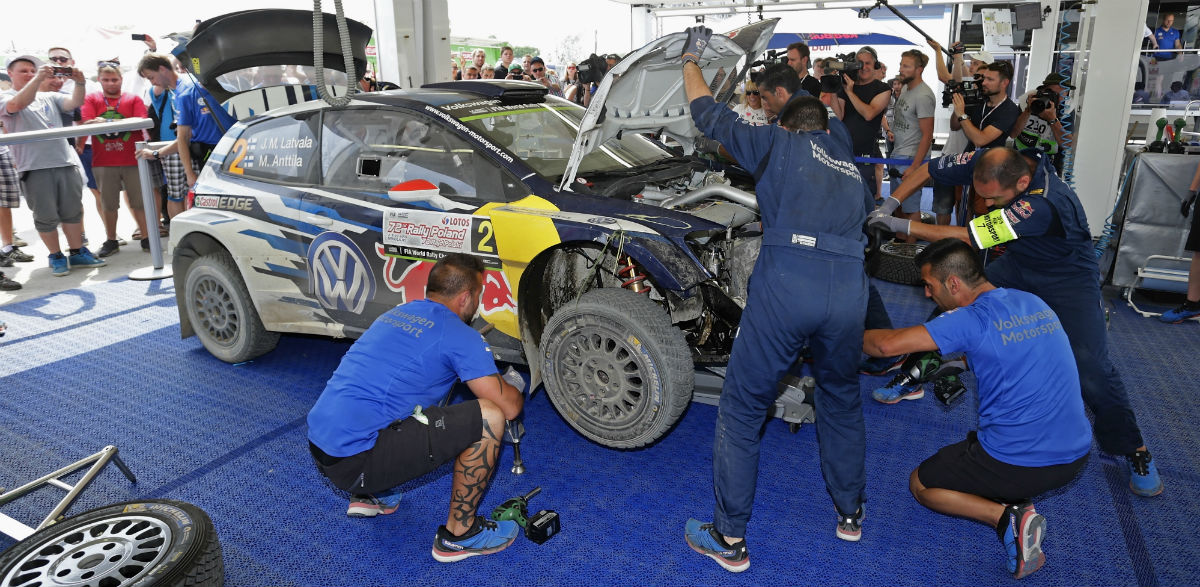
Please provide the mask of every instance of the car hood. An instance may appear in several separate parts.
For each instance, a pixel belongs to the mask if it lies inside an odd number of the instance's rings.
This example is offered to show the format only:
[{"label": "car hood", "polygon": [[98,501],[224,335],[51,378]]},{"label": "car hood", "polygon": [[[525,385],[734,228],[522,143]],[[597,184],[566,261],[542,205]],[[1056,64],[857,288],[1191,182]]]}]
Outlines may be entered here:
[{"label": "car hood", "polygon": [[[223,74],[251,67],[275,65],[314,66],[313,11],[282,9],[256,9],[225,14],[200,23],[192,33],[173,36],[180,43],[173,53],[217,100],[223,102],[240,93],[229,91],[216,81]],[[325,13],[323,34],[324,68],[344,72],[344,62],[335,15]],[[347,17],[346,22],[349,33],[356,77],[361,79],[367,63],[366,48],[372,34],[370,27]]]},{"label": "car hood", "polygon": [[[694,126],[683,85],[681,53],[687,38],[686,31],[664,36],[629,54],[609,71],[599,85],[581,122],[578,136],[560,186],[563,190],[574,181],[581,160],[589,153],[622,132],[641,132],[660,133],[675,139],[690,153],[695,138],[703,134]],[[764,51],[779,19],[765,19],[724,34],[714,34],[702,57],[702,69],[718,102],[726,103],[730,101],[754,58]]]}]

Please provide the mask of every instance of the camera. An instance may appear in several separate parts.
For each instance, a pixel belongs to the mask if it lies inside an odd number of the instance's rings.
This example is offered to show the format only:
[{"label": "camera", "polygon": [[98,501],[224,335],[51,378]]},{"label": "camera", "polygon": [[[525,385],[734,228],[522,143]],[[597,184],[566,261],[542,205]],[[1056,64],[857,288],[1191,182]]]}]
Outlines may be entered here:
[{"label": "camera", "polygon": [[942,106],[945,107],[952,105],[952,96],[957,93],[963,96],[965,105],[970,105],[981,104],[986,101],[986,97],[983,93],[977,80],[963,80],[959,82],[947,82],[943,91],[942,102]]},{"label": "camera", "polygon": [[781,52],[773,49],[772,50],[768,50],[762,59],[750,63],[750,68],[761,67],[766,68],[778,64],[787,64],[787,58],[786,51]]},{"label": "camera", "polygon": [[863,63],[857,59],[855,53],[846,53],[842,54],[838,54],[833,57],[826,59],[823,74],[826,75],[837,75],[833,72],[838,72],[854,77],[863,67]]},{"label": "camera", "polygon": [[603,79],[607,71],[607,64],[605,58],[597,55],[593,53],[586,59],[577,64],[577,73],[579,80],[582,84],[599,84]]},{"label": "camera", "polygon": [[53,72],[56,77],[70,77],[73,72],[73,67],[61,67],[55,66],[53,68]]},{"label": "camera", "polygon": [[146,35],[144,34],[135,33],[131,34],[131,40],[136,41],[145,41],[146,37]]},{"label": "camera", "polygon": [[1033,99],[1029,104],[1029,110],[1032,115],[1039,115],[1048,108],[1052,106],[1058,107],[1060,97],[1058,93],[1044,86],[1039,86],[1037,89]]}]

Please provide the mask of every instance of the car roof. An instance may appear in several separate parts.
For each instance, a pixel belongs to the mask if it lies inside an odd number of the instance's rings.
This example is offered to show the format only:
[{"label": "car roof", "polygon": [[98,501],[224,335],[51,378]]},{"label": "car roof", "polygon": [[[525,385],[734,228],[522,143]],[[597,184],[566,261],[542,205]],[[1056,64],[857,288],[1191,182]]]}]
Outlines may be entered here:
[{"label": "car roof", "polygon": [[[378,105],[409,108],[419,108],[424,105],[439,107],[446,105],[481,99],[502,99],[506,96],[537,101],[545,100],[546,89],[539,84],[528,82],[505,80],[494,81],[464,81],[429,84],[421,88],[389,90],[354,94],[349,106],[367,106]],[[323,108],[327,105],[321,100],[313,100],[272,110],[264,114],[269,118],[294,114]]]}]

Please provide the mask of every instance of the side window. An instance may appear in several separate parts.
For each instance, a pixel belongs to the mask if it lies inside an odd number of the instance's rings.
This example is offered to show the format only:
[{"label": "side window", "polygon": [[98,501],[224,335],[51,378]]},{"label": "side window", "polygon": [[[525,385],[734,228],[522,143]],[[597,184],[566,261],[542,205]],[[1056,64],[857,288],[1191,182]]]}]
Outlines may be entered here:
[{"label": "side window", "polygon": [[437,187],[441,196],[460,200],[509,201],[512,193],[523,193],[524,187],[516,190],[502,179],[512,177],[439,122],[413,113],[375,109],[356,109],[325,112],[322,131],[322,181],[325,186],[365,190],[385,193],[395,185],[414,180],[424,180]]},{"label": "side window", "polygon": [[319,118],[318,113],[310,112],[293,117],[289,116],[264,121],[249,128],[235,141],[226,157],[223,169],[227,173],[271,181],[287,183],[316,184],[317,132],[316,122]]}]

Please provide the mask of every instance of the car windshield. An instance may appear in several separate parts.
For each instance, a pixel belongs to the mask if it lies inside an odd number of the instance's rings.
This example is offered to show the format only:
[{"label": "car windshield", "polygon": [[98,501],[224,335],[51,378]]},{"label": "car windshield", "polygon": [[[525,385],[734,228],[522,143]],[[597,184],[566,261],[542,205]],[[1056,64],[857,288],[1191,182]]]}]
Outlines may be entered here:
[{"label": "car windshield", "polygon": [[[300,65],[267,65],[263,66],[250,67],[228,72],[217,77],[216,81],[227,91],[235,93],[253,89],[284,85],[308,85],[315,84],[316,77],[313,68]],[[346,73],[326,67],[325,72],[325,82],[327,86],[339,88],[346,86]]]},{"label": "car windshield", "polygon": [[[585,109],[563,100],[548,99],[547,102],[505,112],[463,116],[460,120],[496,144],[505,148],[523,160],[538,173],[553,183],[560,181],[565,171],[576,137],[579,124]],[[631,134],[612,140],[585,156],[580,163],[579,174],[615,171],[648,164],[673,156],[645,137]]]}]

